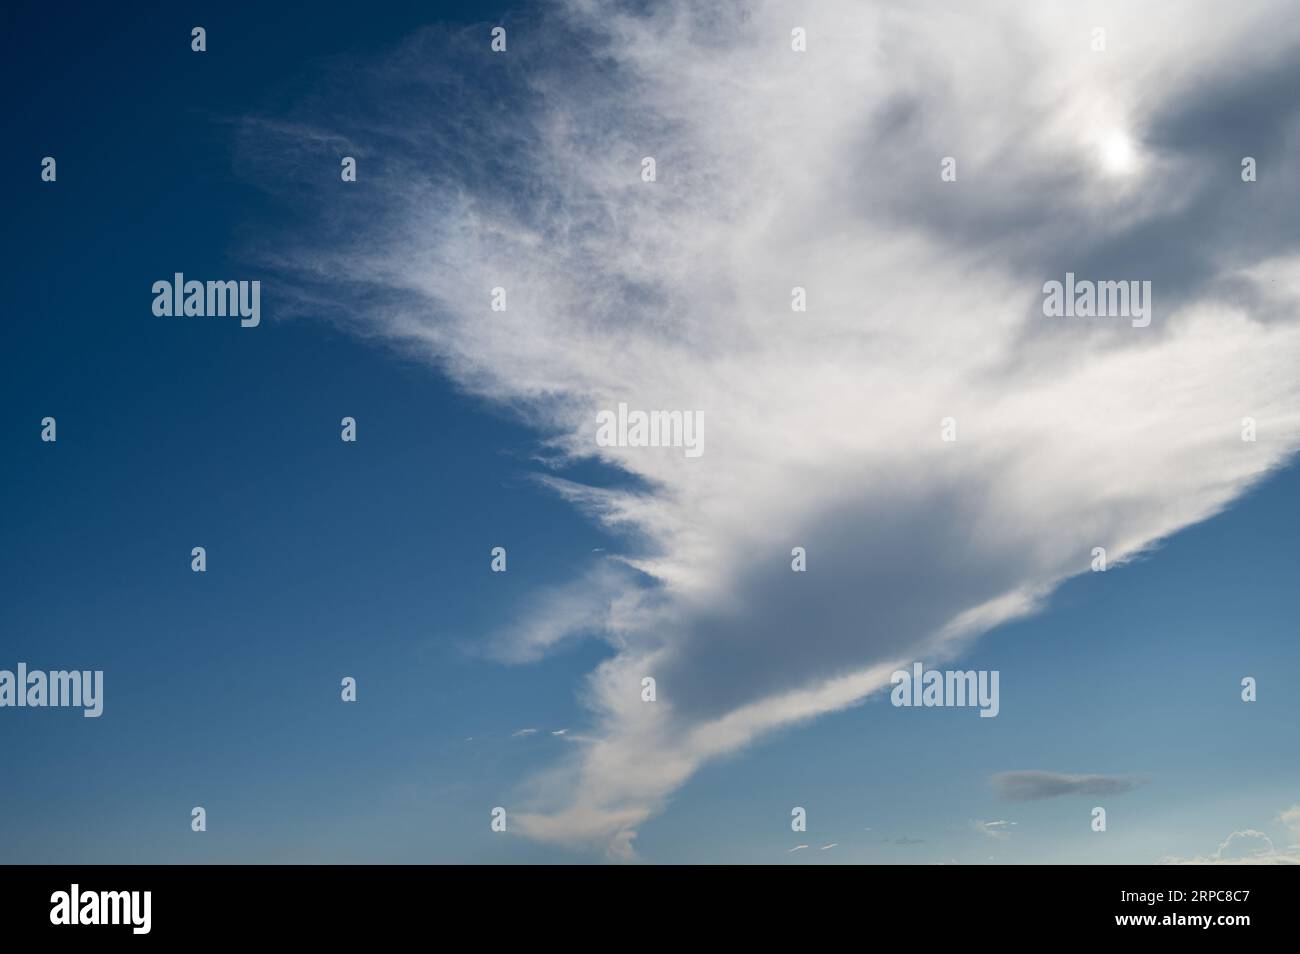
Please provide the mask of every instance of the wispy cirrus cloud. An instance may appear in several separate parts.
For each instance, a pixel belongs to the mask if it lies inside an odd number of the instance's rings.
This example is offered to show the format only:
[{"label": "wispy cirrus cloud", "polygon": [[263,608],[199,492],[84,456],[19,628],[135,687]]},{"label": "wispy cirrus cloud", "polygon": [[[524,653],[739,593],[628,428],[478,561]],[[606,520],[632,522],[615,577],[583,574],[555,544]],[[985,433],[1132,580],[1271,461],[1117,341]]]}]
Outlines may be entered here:
[{"label": "wispy cirrus cloud", "polygon": [[[531,786],[534,804],[511,819],[528,836],[630,855],[639,827],[702,765],[774,731],[865,700],[905,661],[951,657],[980,632],[1033,611],[1060,580],[1087,570],[1094,545],[1118,564],[1222,509],[1296,450],[1300,428],[1300,250],[1292,216],[1299,185],[1274,157],[1300,144],[1293,90],[1300,25],[1273,3],[1241,3],[1227,19],[1211,4],[983,5],[822,3],[795,10],[780,2],[666,2],[645,10],[603,0],[574,0],[511,27],[510,53],[490,54],[485,33],[425,32],[386,57],[341,69],[335,94],[249,125],[240,162],[273,190],[336,135],[366,146],[355,193],[311,203],[321,216],[311,239],[269,240],[258,253],[292,275],[301,306],[428,358],[463,388],[531,422],[557,465],[593,457],[626,477],[595,487],[549,475],[547,484],[625,541],[521,616],[493,651],[519,663],[595,634],[614,650],[585,680],[586,741]],[[1157,308],[1151,327],[1043,318],[1040,288],[1069,270],[1095,279],[1151,279]],[[635,407],[696,410],[708,419],[707,453],[595,445],[594,415],[623,401]],[[1250,186],[1239,181],[1236,156],[1260,153],[1268,172]],[[1122,174],[1106,158],[1118,135],[1130,151]],[[1088,47],[1098,21],[1112,38],[1105,56]],[[807,547],[808,572],[790,573],[790,547]],[[958,181],[939,181],[942,156],[957,157]],[[1258,442],[1239,439],[1243,415],[1259,421]],[[791,27],[807,29],[808,52],[790,51]],[[507,311],[489,310],[491,288],[507,288]],[[808,311],[791,312],[792,287],[807,289]],[[940,441],[942,418],[956,418],[959,440]],[[657,182],[640,181],[644,156],[656,157]],[[657,679],[657,702],[642,702],[643,678]]]}]

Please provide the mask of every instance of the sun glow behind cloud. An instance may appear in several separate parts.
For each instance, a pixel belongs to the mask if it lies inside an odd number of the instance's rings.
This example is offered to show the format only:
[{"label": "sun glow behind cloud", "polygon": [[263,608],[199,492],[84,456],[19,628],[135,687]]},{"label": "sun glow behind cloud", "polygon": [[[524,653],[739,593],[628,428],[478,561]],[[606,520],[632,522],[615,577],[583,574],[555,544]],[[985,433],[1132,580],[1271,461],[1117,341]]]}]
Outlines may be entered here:
[{"label": "sun glow behind cloud", "polygon": [[1117,175],[1129,175],[1137,169],[1137,152],[1131,137],[1122,130],[1112,129],[1102,136],[1100,149],[1103,168],[1109,173]]}]

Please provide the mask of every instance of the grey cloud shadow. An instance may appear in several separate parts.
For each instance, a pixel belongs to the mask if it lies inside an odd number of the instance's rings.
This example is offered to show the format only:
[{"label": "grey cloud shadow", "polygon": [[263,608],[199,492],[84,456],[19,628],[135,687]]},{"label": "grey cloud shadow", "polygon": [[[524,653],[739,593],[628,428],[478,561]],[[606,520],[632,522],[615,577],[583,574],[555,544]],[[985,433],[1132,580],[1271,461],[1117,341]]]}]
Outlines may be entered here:
[{"label": "grey cloud shadow", "polygon": [[1071,795],[1085,795],[1102,796],[1123,794],[1139,786],[1144,780],[1130,777],[1095,774],[1074,774],[1033,770],[1020,770],[997,773],[990,778],[990,782],[1003,798],[1013,801],[1039,800]]},{"label": "grey cloud shadow", "polygon": [[[1300,87],[1300,54],[1227,79],[1218,71],[1169,100],[1140,136],[1143,148],[1174,163],[1186,191],[1181,207],[1113,234],[1089,220],[1096,203],[1084,191],[1096,185],[1081,163],[1055,167],[1028,164],[1011,148],[979,168],[959,163],[957,183],[940,182],[938,157],[947,154],[933,122],[926,122],[925,99],[913,94],[898,98],[872,118],[860,134],[884,167],[873,170],[874,189],[857,190],[863,213],[902,229],[916,230],[953,248],[954,254],[998,264],[1028,277],[1023,302],[1008,301],[1007,307],[1041,318],[1041,283],[1073,270],[1080,278],[1152,280],[1158,311],[1150,333],[1161,334],[1162,318],[1189,301],[1210,295],[1249,308],[1255,319],[1269,321],[1292,317],[1242,283],[1225,280],[1225,269],[1292,252],[1300,245],[1300,228],[1293,211],[1300,203],[1300,173],[1290,159],[1300,142],[1300,101],[1290,92]],[[1258,182],[1242,183],[1240,160],[1249,154],[1259,162]],[[1043,333],[1044,322],[1028,321],[1026,337]],[[934,162],[917,162],[918,155],[933,157]]]},{"label": "grey cloud shadow", "polygon": [[[684,622],[685,631],[655,675],[661,697],[671,701],[674,714],[686,720],[714,717],[770,695],[923,651],[927,640],[961,611],[1007,593],[1033,572],[1033,550],[1010,535],[998,541],[977,538],[971,531],[981,511],[982,492],[965,482],[912,495],[900,486],[895,499],[865,498],[840,506],[805,530],[774,527],[759,546],[763,559],[746,554],[750,564],[740,573],[734,592],[739,595],[739,606],[698,615]],[[808,570],[796,573],[790,568],[792,545],[807,548]]]}]

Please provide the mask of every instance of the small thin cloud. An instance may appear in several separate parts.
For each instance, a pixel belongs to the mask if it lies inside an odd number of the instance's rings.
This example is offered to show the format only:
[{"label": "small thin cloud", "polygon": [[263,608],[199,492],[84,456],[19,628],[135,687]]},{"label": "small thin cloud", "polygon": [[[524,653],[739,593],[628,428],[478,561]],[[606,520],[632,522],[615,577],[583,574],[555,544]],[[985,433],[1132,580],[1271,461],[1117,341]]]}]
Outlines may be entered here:
[{"label": "small thin cloud", "polygon": [[886,843],[905,847],[919,845],[924,843],[924,839],[919,839],[906,836],[902,836],[891,839],[885,839]]},{"label": "small thin cloud", "polygon": [[535,728],[525,728],[517,731],[512,734],[512,738],[528,737],[537,733],[539,731]]},{"label": "small thin cloud", "polygon": [[1098,774],[1074,774],[1029,770],[996,773],[989,781],[1002,797],[1014,801],[1038,800],[1069,795],[1115,795],[1127,792],[1141,784],[1143,780],[1127,777]]},{"label": "small thin cloud", "polygon": [[823,845],[820,850],[824,851],[832,848],[836,847],[838,843],[828,843],[830,844]]},{"label": "small thin cloud", "polygon": [[557,730],[553,730],[551,733],[552,736],[564,736],[568,732],[567,728]]},{"label": "small thin cloud", "polygon": [[794,847],[790,849],[788,853],[791,853],[810,847],[806,844],[802,844]]},{"label": "small thin cloud", "polygon": [[990,837],[997,838],[1004,838],[1012,832],[1017,824],[1013,821],[1001,820],[976,820],[971,823],[976,830]]}]

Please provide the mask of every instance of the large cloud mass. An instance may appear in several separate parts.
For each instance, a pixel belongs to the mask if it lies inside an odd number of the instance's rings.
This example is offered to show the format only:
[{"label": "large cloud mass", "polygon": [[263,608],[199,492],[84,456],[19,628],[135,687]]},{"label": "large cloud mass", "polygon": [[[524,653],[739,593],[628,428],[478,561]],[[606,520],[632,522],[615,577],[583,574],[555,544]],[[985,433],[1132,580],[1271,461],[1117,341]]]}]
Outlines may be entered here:
[{"label": "large cloud mass", "polygon": [[[1105,546],[1112,565],[1224,507],[1297,446],[1300,265],[1295,232],[1299,21],[1282,3],[932,4],[661,2],[644,9],[590,0],[558,6],[532,21],[508,21],[509,51],[492,54],[486,30],[423,33],[378,64],[344,67],[328,97],[246,125],[244,160],[268,179],[301,180],[306,156],[357,155],[361,180],[350,194],[313,195],[323,220],[275,261],[294,274],[304,305],[425,353],[461,386],[532,421],[561,462],[593,456],[631,478],[602,488],[548,477],[556,490],[625,537],[625,552],[541,600],[495,651],[522,662],[594,629],[614,648],[584,687],[592,723],[565,763],[537,783],[535,805],[511,819],[531,837],[628,853],[640,825],[706,760],[734,750],[770,730],[862,701],[900,664],[952,657],[966,639],[1032,608],[1063,578],[1088,570],[1093,546]],[[1153,323],[1043,317],[1041,286],[1070,271],[1085,279],[1152,281]],[[688,460],[679,449],[597,447],[594,415],[623,401],[633,408],[700,411],[705,419],[705,454]],[[790,572],[791,547],[807,548],[808,572]],[[1260,181],[1242,182],[1241,157],[1256,157]],[[658,702],[641,702],[642,677],[657,679]],[[941,158],[956,158],[957,181],[940,181]],[[792,287],[807,289],[807,312],[791,311]],[[641,181],[641,159],[656,158],[657,182]],[[507,289],[507,311],[489,309],[494,286]],[[1258,441],[1241,440],[1242,417],[1257,420]],[[944,417],[957,419],[957,442],[940,440]],[[807,30],[807,52],[791,50],[792,28]],[[1093,50],[1094,26],[1106,29],[1106,51]]]}]

